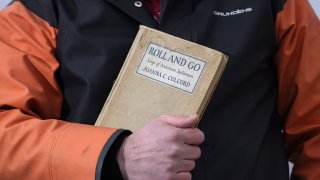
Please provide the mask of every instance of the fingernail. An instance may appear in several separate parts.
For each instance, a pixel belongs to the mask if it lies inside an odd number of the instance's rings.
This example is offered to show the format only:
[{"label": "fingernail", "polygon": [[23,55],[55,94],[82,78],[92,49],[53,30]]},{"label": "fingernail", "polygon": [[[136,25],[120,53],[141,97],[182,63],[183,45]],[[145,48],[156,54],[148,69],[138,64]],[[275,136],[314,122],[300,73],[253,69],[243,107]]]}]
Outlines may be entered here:
[{"label": "fingernail", "polygon": [[194,115],[195,118],[199,118],[199,115],[197,114]]},{"label": "fingernail", "polygon": [[199,115],[197,114],[193,114],[195,115],[190,116],[190,118],[195,119],[199,119]]}]

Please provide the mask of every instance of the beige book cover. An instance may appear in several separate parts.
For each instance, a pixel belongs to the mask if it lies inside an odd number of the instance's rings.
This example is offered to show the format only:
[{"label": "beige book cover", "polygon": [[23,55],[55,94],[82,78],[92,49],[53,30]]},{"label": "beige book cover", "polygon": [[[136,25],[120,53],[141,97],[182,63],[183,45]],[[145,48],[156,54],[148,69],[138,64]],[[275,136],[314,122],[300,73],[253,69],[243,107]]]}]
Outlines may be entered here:
[{"label": "beige book cover", "polygon": [[146,124],[151,119],[160,115],[192,115],[197,114],[201,117],[222,73],[227,62],[227,56],[222,53],[204,46],[143,26],[140,26],[140,28],[119,74],[97,120],[96,125],[110,127],[128,129],[134,132],[139,128]]}]

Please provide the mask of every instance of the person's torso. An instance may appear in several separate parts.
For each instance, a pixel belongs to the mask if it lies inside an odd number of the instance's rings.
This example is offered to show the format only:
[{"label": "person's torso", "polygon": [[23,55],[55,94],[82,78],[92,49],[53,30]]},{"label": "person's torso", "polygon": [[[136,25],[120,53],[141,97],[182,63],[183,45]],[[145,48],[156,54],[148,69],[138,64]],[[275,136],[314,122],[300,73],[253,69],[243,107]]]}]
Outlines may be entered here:
[{"label": "person's torso", "polygon": [[205,180],[218,179],[269,180],[288,179],[287,163],[283,150],[281,129],[282,125],[277,112],[277,80],[272,58],[276,50],[275,33],[274,27],[276,15],[283,3],[273,0],[232,0],[228,1],[220,0],[162,0],[161,5],[161,23],[157,23],[144,5],[138,7],[135,1],[111,0],[55,0],[53,4],[56,14],[51,22],[58,30],[58,37],[56,54],[60,64],[60,68],[56,75],[64,97],[64,101],[61,118],[68,121],[90,124],[94,123],[108,95],[137,32],[140,24],[142,24],[223,52],[229,56],[228,64],[200,123],[198,127],[204,131],[206,139],[202,146],[202,156],[197,162],[196,168],[193,172],[193,179]]}]

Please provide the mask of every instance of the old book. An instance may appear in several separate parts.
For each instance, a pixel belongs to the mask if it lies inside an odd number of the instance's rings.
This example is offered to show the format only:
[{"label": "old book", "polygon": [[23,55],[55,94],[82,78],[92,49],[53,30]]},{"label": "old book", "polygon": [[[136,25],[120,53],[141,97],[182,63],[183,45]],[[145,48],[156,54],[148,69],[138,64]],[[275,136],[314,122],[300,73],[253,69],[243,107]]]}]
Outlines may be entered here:
[{"label": "old book", "polygon": [[128,129],[134,132],[145,124],[151,119],[160,115],[192,115],[197,114],[201,116],[215,88],[227,62],[227,56],[220,52],[173,36],[141,25],[140,29],[135,39],[119,74],[97,120],[96,125],[103,126]]}]

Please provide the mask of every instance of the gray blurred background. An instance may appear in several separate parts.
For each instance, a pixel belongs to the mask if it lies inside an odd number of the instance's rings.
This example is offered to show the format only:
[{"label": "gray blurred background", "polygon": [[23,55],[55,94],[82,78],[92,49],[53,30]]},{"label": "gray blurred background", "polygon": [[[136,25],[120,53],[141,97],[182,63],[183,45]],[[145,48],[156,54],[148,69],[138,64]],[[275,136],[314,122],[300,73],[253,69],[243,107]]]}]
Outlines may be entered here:
[{"label": "gray blurred background", "polygon": [[0,0],[0,9],[1,9],[8,4],[11,0]]}]

